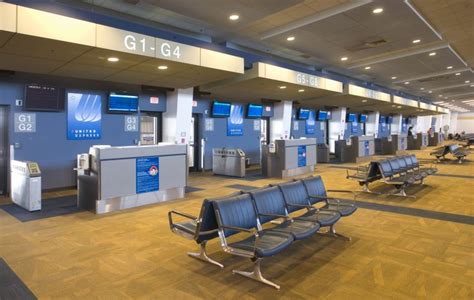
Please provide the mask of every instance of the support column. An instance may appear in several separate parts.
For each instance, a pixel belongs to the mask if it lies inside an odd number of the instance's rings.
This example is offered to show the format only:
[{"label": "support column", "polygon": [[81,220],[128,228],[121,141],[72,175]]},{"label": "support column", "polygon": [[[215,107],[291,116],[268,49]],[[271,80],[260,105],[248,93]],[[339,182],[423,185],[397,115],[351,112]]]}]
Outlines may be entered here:
[{"label": "support column", "polygon": [[402,126],[403,116],[400,114],[398,114],[393,116],[391,127],[391,134],[401,134],[402,132]]},{"label": "support column", "polygon": [[335,144],[336,140],[344,139],[344,134],[346,123],[346,110],[345,106],[331,111],[332,113],[331,120],[329,120],[329,126],[328,130],[329,138],[329,142],[330,152],[333,153],[335,152]]},{"label": "support column", "polygon": [[270,142],[274,142],[275,139],[289,139],[291,130],[292,108],[292,101],[282,101],[274,105],[274,114],[270,121]]},{"label": "support column", "polygon": [[177,89],[174,91],[167,93],[167,108],[165,113],[163,113],[163,142],[166,142],[180,144],[188,144],[191,133],[192,108],[193,98],[193,88],[188,88],[186,89]]},{"label": "support column", "polygon": [[376,139],[378,136],[379,124],[380,112],[374,112],[368,114],[368,118],[366,124],[366,135],[369,136],[374,136]]}]

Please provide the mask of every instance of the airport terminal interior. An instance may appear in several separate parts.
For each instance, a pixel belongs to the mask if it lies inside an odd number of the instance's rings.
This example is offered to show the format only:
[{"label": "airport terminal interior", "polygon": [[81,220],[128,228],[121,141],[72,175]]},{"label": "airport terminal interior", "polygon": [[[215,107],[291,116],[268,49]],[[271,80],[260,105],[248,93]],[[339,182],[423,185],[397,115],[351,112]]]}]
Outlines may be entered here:
[{"label": "airport terminal interior", "polygon": [[0,0],[0,299],[295,299],[474,299],[474,0]]}]

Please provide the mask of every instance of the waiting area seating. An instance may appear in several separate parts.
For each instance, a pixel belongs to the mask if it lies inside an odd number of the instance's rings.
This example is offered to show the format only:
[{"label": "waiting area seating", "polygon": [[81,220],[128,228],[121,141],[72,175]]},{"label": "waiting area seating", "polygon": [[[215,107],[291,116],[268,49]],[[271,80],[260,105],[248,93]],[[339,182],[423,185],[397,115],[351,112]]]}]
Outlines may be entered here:
[{"label": "waiting area seating", "polygon": [[362,188],[362,192],[381,194],[371,191],[369,188],[369,184],[377,181],[381,181],[389,185],[392,185],[398,190],[394,193],[390,193],[390,195],[409,197],[415,197],[406,195],[406,188],[416,183],[423,184],[425,178],[437,172],[437,169],[432,167],[421,167],[420,164],[415,155],[403,155],[381,160],[372,161],[366,166],[362,166],[358,167],[355,173],[351,174],[348,169],[346,179],[357,181]]},{"label": "waiting area seating", "polygon": [[446,155],[450,154],[455,157],[458,161],[458,163],[462,163],[466,156],[467,156],[471,153],[467,147],[462,147],[458,144],[449,144],[451,145],[447,145],[438,148],[434,151],[430,153],[431,156],[435,156],[437,161],[440,162],[443,160],[446,160]]},{"label": "waiting area seating", "polygon": [[[351,239],[335,232],[335,224],[342,218],[352,215],[357,209],[354,203],[356,199],[356,193],[344,190],[326,190],[321,176],[316,176],[275,185],[271,185],[246,192],[242,192],[217,199],[207,199],[203,201],[200,214],[197,218],[191,215],[174,210],[168,213],[171,232],[186,238],[195,240],[201,247],[201,252],[197,254],[193,253],[188,255],[223,268],[223,265],[209,258],[205,250],[206,243],[210,240],[219,237],[223,251],[229,254],[249,258],[254,263],[252,272],[234,270],[233,273],[250,278],[278,289],[280,286],[264,278],[261,269],[261,261],[266,257],[274,256],[290,247],[295,241],[303,240],[318,234],[349,240]],[[328,197],[327,192],[334,192],[347,193],[353,195],[353,201],[338,198]],[[176,222],[173,216],[179,216],[189,220],[181,222]],[[326,232],[320,232],[320,227],[328,227]]]}]

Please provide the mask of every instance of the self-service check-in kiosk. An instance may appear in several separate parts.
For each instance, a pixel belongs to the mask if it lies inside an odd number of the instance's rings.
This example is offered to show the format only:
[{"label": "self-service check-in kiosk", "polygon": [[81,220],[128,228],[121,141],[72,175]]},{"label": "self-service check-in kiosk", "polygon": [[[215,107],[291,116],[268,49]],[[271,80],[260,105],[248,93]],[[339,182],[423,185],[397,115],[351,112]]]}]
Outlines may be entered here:
[{"label": "self-service check-in kiosk", "polygon": [[428,140],[429,146],[436,146],[440,145],[443,141],[444,140],[443,135],[444,134],[437,132],[435,132],[430,135],[429,134]]},{"label": "self-service check-in kiosk", "polygon": [[213,173],[217,175],[221,175],[239,177],[245,177],[246,173],[246,161],[245,152],[241,149],[215,148],[213,148]]},{"label": "self-service check-in kiosk", "polygon": [[375,153],[381,155],[391,155],[395,154],[396,151],[394,147],[394,143],[392,141],[392,136],[387,136],[389,137],[377,138],[375,140]]},{"label": "self-service check-in kiosk", "polygon": [[329,163],[330,161],[330,156],[329,145],[325,144],[317,144],[317,162],[320,163]]},{"label": "self-service check-in kiosk", "polygon": [[11,160],[11,197],[13,202],[29,211],[34,211],[41,210],[41,172],[39,166],[36,162]]},{"label": "self-service check-in kiosk", "polygon": [[398,154],[398,152],[403,152],[407,150],[407,135],[405,134],[396,134],[392,135],[392,142],[394,146],[395,151],[396,152],[392,154]]},{"label": "self-service check-in kiosk", "polygon": [[262,148],[262,172],[264,176],[269,177],[287,178],[300,175],[313,173],[317,162],[317,157],[316,138],[308,138],[306,139],[289,139],[275,140],[274,145],[264,145]]},{"label": "self-service check-in kiosk", "polygon": [[407,149],[410,150],[419,150],[421,147],[421,138],[418,138],[418,135],[408,135],[407,138]]}]

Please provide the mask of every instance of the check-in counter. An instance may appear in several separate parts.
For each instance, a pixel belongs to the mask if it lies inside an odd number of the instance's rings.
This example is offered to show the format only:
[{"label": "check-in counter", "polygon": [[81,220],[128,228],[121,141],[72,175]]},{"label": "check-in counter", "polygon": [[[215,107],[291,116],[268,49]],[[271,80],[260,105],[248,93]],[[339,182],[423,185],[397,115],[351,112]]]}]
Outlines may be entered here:
[{"label": "check-in counter", "polygon": [[271,177],[286,178],[306,174],[313,174],[317,161],[316,138],[309,138],[307,139],[291,139],[275,140],[274,147],[268,146],[262,146],[262,171],[264,176]]},{"label": "check-in counter", "polygon": [[407,150],[419,150],[421,147],[421,139],[419,139],[417,135],[408,135],[407,138]]},{"label": "check-in counter", "polygon": [[433,135],[429,135],[428,140],[429,146],[436,146],[440,145],[443,141],[443,134],[438,132],[435,132],[431,134]]},{"label": "check-in counter", "polygon": [[375,154],[375,142],[373,136],[354,136],[347,140],[340,140],[336,141],[336,147],[335,151],[336,157],[341,162],[362,162],[368,159]]},{"label": "check-in counter", "polygon": [[392,155],[396,153],[392,140],[392,136],[387,136],[389,137],[377,138],[375,140],[375,153],[379,155]]},{"label": "check-in counter", "polygon": [[78,207],[94,211],[99,214],[180,198],[184,198],[188,172],[187,159],[187,145],[168,145],[133,146],[117,147],[92,146],[89,153],[90,167],[87,172],[80,172],[78,176]]},{"label": "check-in counter", "polygon": [[392,135],[392,141],[395,151],[394,155],[395,153],[396,155],[398,151],[406,151],[407,149],[407,135],[405,134],[396,134]]}]

